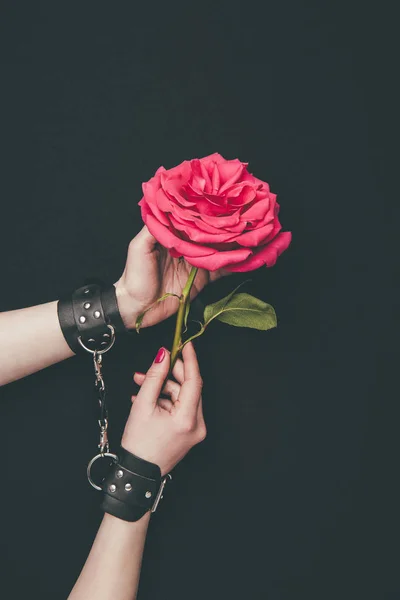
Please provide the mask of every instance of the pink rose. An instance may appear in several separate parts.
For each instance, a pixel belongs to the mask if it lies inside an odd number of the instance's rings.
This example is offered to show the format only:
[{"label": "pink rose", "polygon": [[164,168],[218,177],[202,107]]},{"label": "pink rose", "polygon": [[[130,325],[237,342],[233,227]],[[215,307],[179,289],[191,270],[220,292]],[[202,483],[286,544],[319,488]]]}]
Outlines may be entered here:
[{"label": "pink rose", "polygon": [[279,207],[275,194],[271,193],[268,183],[261,181],[248,172],[247,164],[237,159],[227,160],[217,153],[203,158],[186,161],[171,169],[159,168],[153,178],[143,184],[143,197],[140,202],[142,217],[149,230],[161,245],[169,249],[170,255],[176,258],[183,256],[189,264],[212,271],[222,268],[232,272],[244,272],[253,270],[265,265],[269,267],[274,265],[278,257],[291,243],[291,232],[281,232],[281,225],[278,218]]}]

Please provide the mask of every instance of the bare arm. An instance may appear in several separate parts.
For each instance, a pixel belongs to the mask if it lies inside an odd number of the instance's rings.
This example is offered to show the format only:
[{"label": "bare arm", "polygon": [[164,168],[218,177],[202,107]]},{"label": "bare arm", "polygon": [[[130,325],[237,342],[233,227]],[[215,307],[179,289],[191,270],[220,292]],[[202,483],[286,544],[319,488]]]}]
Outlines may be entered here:
[{"label": "bare arm", "polygon": [[[0,313],[0,386],[22,378],[75,355],[68,345],[62,333],[57,314],[57,300],[48,303],[21,309]],[[117,300],[120,305],[119,296],[121,289],[117,287]],[[121,311],[123,321],[128,317]]]},{"label": "bare arm", "polygon": [[[202,409],[201,388],[201,379],[194,347],[189,342],[183,350],[183,360],[178,360],[173,370],[173,374],[177,382],[170,380],[163,386],[170,364],[170,354],[163,348],[158,355],[158,362],[154,362],[146,375],[135,373],[135,380],[141,387],[138,395],[132,398],[133,403],[122,439],[122,446],[137,456],[159,465],[162,475],[168,473],[186,454],[190,448],[204,439],[206,432]],[[127,522],[106,514],[103,520],[85,565],[70,595],[68,600],[132,600],[136,598],[144,546],[150,515],[148,511],[142,518],[133,523]],[[158,397],[163,390],[163,398]]]},{"label": "bare arm", "polygon": [[75,586],[69,597],[69,600],[88,600],[92,599],[101,600],[133,600],[136,596],[139,580],[143,552],[147,530],[150,518],[150,512],[136,522],[126,522],[106,513],[99,529],[87,561]]},{"label": "bare arm", "polygon": [[21,378],[74,355],[65,340],[58,321],[57,310],[57,301],[40,305],[6,312],[0,314],[0,385],[4,385],[10,382]]},{"label": "bare arm", "polygon": [[[0,386],[24,377],[74,355],[65,340],[59,324],[57,312],[57,301],[52,301],[41,305],[0,313]],[[125,269],[119,280],[115,283],[118,306],[126,328],[134,329],[137,316],[150,306],[160,297],[168,292],[180,295],[191,267],[186,262],[171,258],[166,249],[158,246],[154,237],[144,227],[129,244]],[[157,305],[145,315],[142,326],[151,326],[172,315],[178,308],[177,298],[172,297]],[[200,268],[192,294],[197,294],[208,282],[218,279],[223,273],[218,271],[211,273]]]}]

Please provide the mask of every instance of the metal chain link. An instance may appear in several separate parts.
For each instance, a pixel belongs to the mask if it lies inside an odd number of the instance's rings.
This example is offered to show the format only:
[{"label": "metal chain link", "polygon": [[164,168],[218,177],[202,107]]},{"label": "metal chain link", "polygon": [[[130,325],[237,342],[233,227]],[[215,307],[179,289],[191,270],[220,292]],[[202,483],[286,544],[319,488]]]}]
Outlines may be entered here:
[{"label": "metal chain link", "polygon": [[80,341],[81,345],[84,349],[92,354],[95,377],[94,386],[99,405],[99,417],[98,422],[100,430],[100,437],[98,447],[99,453],[90,460],[87,469],[87,475],[89,483],[97,490],[101,491],[102,487],[96,484],[91,477],[91,469],[94,463],[100,458],[110,458],[115,462],[119,458],[110,452],[108,437],[108,412],[106,388],[102,372],[102,358],[104,353],[111,349],[115,341],[115,329],[110,325],[108,325],[111,331],[110,341],[108,346],[100,350],[92,350],[88,348]]},{"label": "metal chain link", "polygon": [[98,354],[98,352],[94,350],[93,360],[95,375],[95,388],[98,395],[98,399],[100,411],[100,415],[98,422],[100,429],[100,440],[98,447],[102,456],[104,455],[104,452],[109,452],[108,431],[108,409],[106,401],[106,390],[104,380],[102,374],[102,354]]}]

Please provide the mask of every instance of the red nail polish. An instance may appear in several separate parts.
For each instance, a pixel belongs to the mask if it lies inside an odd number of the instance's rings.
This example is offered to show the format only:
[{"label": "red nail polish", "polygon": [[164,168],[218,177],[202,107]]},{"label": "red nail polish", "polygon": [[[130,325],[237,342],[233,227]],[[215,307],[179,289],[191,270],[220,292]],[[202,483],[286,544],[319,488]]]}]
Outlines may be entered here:
[{"label": "red nail polish", "polygon": [[158,352],[155,358],[154,362],[157,363],[157,364],[162,362],[165,356],[165,348],[161,347]]}]

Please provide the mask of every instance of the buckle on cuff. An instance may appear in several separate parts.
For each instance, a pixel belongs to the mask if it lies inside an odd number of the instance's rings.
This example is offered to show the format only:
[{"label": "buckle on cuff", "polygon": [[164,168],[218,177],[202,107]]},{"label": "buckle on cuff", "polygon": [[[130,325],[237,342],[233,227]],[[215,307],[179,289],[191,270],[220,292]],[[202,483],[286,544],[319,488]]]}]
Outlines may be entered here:
[{"label": "buckle on cuff", "polygon": [[168,479],[172,480],[172,478],[171,474],[167,474],[162,480],[159,491],[158,492],[155,501],[151,510],[151,514],[152,513],[156,512],[158,505],[160,501],[163,497],[163,492]]}]

